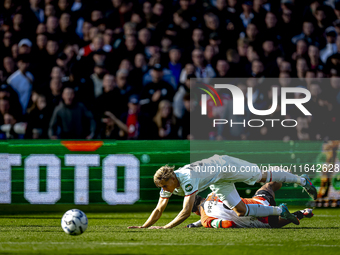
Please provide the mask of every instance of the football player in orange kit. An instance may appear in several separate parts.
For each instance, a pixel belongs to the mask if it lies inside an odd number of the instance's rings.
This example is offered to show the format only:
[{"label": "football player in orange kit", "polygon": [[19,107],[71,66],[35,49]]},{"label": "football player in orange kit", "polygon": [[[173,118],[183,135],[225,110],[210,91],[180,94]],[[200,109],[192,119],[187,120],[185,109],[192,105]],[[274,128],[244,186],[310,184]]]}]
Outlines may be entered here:
[{"label": "football player in orange kit", "polygon": [[[189,228],[203,226],[207,228],[280,228],[292,222],[288,220],[282,219],[278,216],[259,217],[257,218],[252,216],[242,217],[238,217],[234,211],[229,208],[221,201],[218,198],[214,193],[210,193],[206,199],[196,195],[194,206],[192,211],[201,216],[201,220],[197,222],[188,225]],[[242,198],[242,201],[246,204],[257,204],[267,206],[276,206],[275,197],[275,192],[282,187],[282,183],[270,182],[261,187],[255,194],[253,198]],[[303,218],[311,218],[313,215],[312,209],[307,208],[293,213],[299,220]]]}]

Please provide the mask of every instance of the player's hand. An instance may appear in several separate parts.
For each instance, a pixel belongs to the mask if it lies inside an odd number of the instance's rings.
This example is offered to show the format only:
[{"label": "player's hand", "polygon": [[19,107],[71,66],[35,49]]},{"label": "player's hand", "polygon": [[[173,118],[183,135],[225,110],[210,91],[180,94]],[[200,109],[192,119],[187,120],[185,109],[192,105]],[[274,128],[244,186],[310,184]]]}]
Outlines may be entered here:
[{"label": "player's hand", "polygon": [[162,226],[153,226],[149,227],[149,229],[164,229],[164,227]]},{"label": "player's hand", "polygon": [[161,95],[161,91],[159,90],[157,90],[152,96],[151,100],[154,102],[156,102],[160,99]]},{"label": "player's hand", "polygon": [[165,136],[165,130],[162,128],[160,128],[159,131],[159,137],[161,137],[161,138]]},{"label": "player's hand", "polygon": [[188,228],[195,228],[198,227],[194,224],[189,224],[185,227]]},{"label": "player's hand", "polygon": [[93,135],[90,135],[86,136],[86,139],[89,140],[93,138]]},{"label": "player's hand", "polygon": [[133,229],[140,228],[144,228],[141,226],[129,226],[128,229]]},{"label": "player's hand", "polygon": [[233,30],[235,29],[235,28],[234,24],[231,22],[229,22],[227,26],[227,30],[230,30],[228,31]]},{"label": "player's hand", "polygon": [[116,116],[112,113],[109,111],[105,111],[104,114],[105,115],[113,119],[116,119]]}]

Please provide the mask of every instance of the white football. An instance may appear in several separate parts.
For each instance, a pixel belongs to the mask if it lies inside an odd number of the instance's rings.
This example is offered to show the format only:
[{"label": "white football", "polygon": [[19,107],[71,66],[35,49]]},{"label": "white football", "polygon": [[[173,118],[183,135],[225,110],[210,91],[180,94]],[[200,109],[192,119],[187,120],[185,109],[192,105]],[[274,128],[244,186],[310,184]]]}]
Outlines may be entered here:
[{"label": "white football", "polygon": [[88,225],[88,221],[87,217],[83,211],[77,209],[73,209],[68,211],[62,216],[61,223],[62,228],[65,232],[66,233],[70,235],[79,235],[86,231]]}]

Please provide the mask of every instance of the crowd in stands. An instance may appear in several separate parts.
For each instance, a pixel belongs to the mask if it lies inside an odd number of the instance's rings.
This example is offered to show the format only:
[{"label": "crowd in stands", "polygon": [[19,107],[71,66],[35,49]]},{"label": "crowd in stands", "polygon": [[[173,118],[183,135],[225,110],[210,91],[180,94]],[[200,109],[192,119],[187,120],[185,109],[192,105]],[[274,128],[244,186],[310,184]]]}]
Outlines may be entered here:
[{"label": "crowd in stands", "polygon": [[[105,0],[3,0],[0,9],[0,139],[207,139],[218,140],[241,139],[320,140],[337,138],[340,128],[340,14],[340,1],[330,0],[252,0]],[[269,109],[272,101],[272,87],[305,87],[311,92],[312,98],[306,106],[312,112],[312,116],[306,116],[292,108],[285,116],[280,116],[280,108],[270,117],[299,119],[295,128],[271,128],[267,125],[260,128],[222,127],[216,132],[210,132],[208,127],[204,137],[196,136],[190,128],[190,116],[198,113],[190,96],[191,82],[193,78],[209,83],[209,78],[231,78],[242,77],[245,82],[237,81],[236,86],[245,91],[248,86],[254,87],[253,102],[257,109]],[[226,103],[224,108],[209,109],[209,118],[238,118],[231,114],[232,97],[226,91],[222,96]],[[264,85],[260,81],[269,78],[278,78],[278,83]]]}]

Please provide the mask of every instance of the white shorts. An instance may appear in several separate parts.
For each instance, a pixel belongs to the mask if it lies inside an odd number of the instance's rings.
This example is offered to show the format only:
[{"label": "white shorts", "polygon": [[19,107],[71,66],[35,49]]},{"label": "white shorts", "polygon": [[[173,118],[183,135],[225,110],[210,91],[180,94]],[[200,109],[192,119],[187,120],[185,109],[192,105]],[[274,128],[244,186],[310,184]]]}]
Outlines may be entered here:
[{"label": "white shorts", "polygon": [[235,207],[241,200],[234,183],[239,182],[243,182],[249,185],[253,185],[257,182],[261,180],[262,176],[262,172],[257,165],[243,160],[225,155],[223,156],[214,155],[211,159],[212,159],[223,167],[224,166],[229,168],[229,170],[225,172],[221,172],[219,175],[219,180],[210,186],[210,188],[219,198],[224,203],[231,209]]},{"label": "white shorts", "polygon": [[241,198],[238,193],[234,184],[235,183],[217,183],[215,184],[210,186],[210,188],[219,198],[223,203],[231,209],[233,209],[240,201],[241,203]]}]

